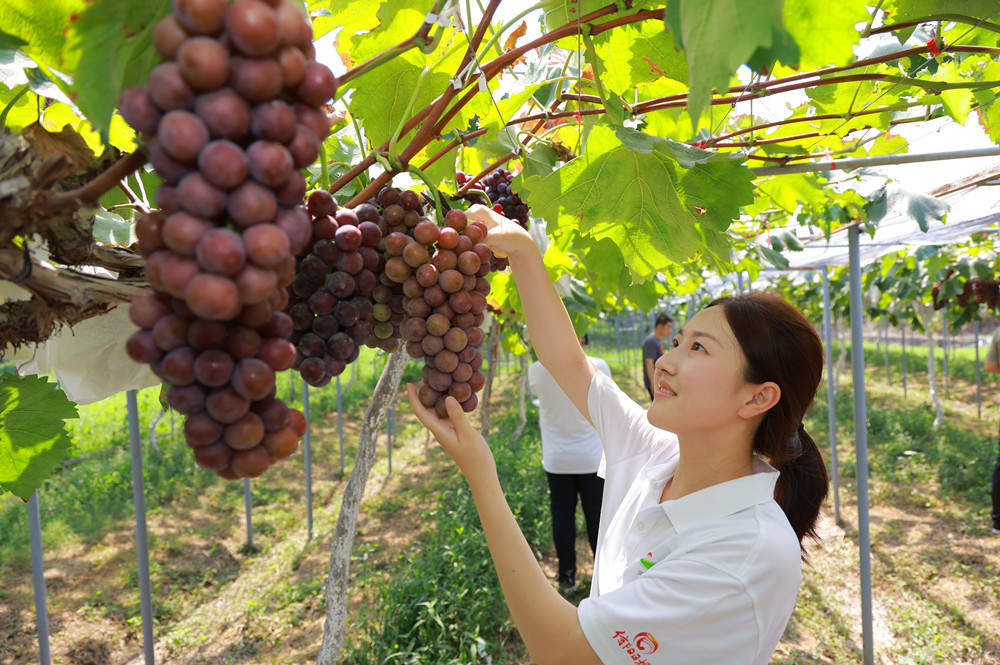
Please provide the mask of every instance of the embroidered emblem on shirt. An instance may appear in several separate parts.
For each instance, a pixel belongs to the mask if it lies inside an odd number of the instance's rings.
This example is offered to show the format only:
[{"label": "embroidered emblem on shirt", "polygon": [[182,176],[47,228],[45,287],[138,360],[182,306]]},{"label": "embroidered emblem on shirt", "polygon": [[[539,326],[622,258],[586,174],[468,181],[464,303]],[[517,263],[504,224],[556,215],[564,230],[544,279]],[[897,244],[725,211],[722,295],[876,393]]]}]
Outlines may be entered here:
[{"label": "embroidered emblem on shirt", "polygon": [[650,558],[640,558],[640,562],[645,569],[647,570],[651,568],[655,565],[655,562],[651,560],[652,558],[652,554],[650,551],[646,556]]},{"label": "embroidered emblem on shirt", "polygon": [[658,648],[658,641],[651,633],[645,632],[637,633],[632,639],[626,631],[618,631],[615,632],[613,637],[618,645],[626,654],[630,656],[635,665],[650,665],[648,660],[646,660],[646,656],[655,652]]}]

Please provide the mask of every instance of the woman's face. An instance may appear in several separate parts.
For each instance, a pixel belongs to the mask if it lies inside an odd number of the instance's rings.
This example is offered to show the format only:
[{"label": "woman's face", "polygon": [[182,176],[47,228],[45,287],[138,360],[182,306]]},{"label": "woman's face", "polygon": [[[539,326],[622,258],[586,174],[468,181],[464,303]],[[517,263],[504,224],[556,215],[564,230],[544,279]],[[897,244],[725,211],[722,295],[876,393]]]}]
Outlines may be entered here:
[{"label": "woman's face", "polygon": [[754,388],[743,380],[745,358],[720,306],[706,308],[694,316],[667,344],[667,351],[655,362],[653,381],[654,399],[647,416],[652,425],[682,435],[707,432],[732,425],[738,417],[736,411],[754,395]]}]

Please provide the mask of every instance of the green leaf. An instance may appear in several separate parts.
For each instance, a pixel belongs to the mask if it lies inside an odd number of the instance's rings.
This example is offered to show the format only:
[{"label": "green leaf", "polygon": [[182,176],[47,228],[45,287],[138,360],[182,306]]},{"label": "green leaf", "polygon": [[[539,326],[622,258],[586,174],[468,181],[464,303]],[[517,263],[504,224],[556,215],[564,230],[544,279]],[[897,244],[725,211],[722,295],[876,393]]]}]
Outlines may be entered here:
[{"label": "green leaf", "polygon": [[780,28],[782,0],[680,0],[679,26],[671,26],[682,41],[688,66],[690,93],[688,100],[688,109],[692,119],[697,119],[711,98],[713,88],[723,90],[728,87],[730,78],[760,47],[768,48],[772,46],[775,27]]},{"label": "green leaf", "polygon": [[71,447],[64,420],[77,417],[76,405],[70,402],[56,384],[50,383],[47,377],[35,375],[21,377],[13,373],[0,374],[0,491],[10,492],[26,501],[61,463],[63,454]]},{"label": "green leaf", "polygon": [[132,85],[143,84],[160,58],[151,43],[150,34],[155,22],[170,9],[170,0],[156,0],[152,2],[135,2],[131,0],[101,0],[90,4],[70,29],[66,49],[68,56],[76,58],[73,87],[76,103],[106,144],[110,142],[111,119],[121,90]]},{"label": "green leaf", "polygon": [[[682,193],[682,180],[686,174],[674,157],[680,148],[673,142],[654,138],[655,149],[645,154],[630,149],[618,138],[629,133],[597,125],[591,131],[584,154],[544,177],[520,178],[513,186],[531,206],[535,215],[547,219],[551,233],[580,233],[597,239],[608,238],[616,243],[630,271],[632,283],[643,283],[672,263],[683,263],[703,247],[705,239],[693,206]],[[634,132],[633,145],[648,145],[640,132]],[[693,178],[691,182],[701,184],[713,178]],[[694,194],[705,197],[700,190]]]},{"label": "green leaf", "polygon": [[85,0],[46,0],[42,2],[35,0],[4,0],[0,5],[0,22],[7,37],[22,40],[26,45],[18,46],[37,63],[56,70],[68,71],[63,60],[62,53],[65,41],[65,31],[72,17],[83,11],[87,4]]},{"label": "green leaf", "polygon": [[314,39],[323,35],[335,28],[341,28],[337,36],[338,41],[343,41],[359,32],[367,31],[377,26],[379,22],[376,13],[381,4],[381,0],[341,0],[334,2],[327,0],[309,0],[307,7],[311,15],[320,12],[313,19]]},{"label": "green leaf", "polygon": [[906,215],[916,221],[921,230],[926,232],[931,222],[943,220],[949,209],[948,204],[943,201],[932,196],[906,190],[892,184],[888,184],[870,197],[871,203],[868,208],[868,220],[871,224],[876,225],[888,216],[893,213]]},{"label": "green leaf", "polygon": [[93,229],[94,238],[100,242],[109,245],[129,245],[137,240],[134,230],[135,225],[128,222],[120,216],[99,207],[95,212],[95,219]]},{"label": "green leaf", "polygon": [[800,53],[798,65],[804,72],[832,65],[837,66],[846,64],[854,58],[853,49],[860,37],[856,25],[868,21],[867,0],[838,0],[834,3],[827,0],[796,0],[784,2],[783,13],[784,25],[798,46]]},{"label": "green leaf", "polygon": [[674,47],[673,40],[656,21],[644,21],[637,24],[630,24],[603,33],[594,38],[596,54],[605,62],[613,64],[602,75],[602,82],[612,92],[621,95],[635,86],[644,84],[663,77],[682,82],[688,81],[688,71],[683,52]]},{"label": "green leaf", "polygon": [[555,1],[542,3],[545,7],[543,20],[546,31],[551,31],[569,23],[574,23],[580,18],[608,5],[607,0],[553,0]]},{"label": "green leaf", "polygon": [[0,50],[13,49],[19,49],[27,45],[28,42],[20,38],[0,30]]}]

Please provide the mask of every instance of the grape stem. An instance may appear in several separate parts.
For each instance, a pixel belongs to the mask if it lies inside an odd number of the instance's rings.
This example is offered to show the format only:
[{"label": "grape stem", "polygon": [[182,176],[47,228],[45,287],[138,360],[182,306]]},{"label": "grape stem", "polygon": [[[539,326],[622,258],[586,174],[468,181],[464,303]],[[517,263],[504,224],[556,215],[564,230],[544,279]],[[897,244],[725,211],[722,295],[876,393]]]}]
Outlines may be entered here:
[{"label": "grape stem", "polygon": [[435,207],[438,223],[443,224],[444,217],[442,211],[441,196],[439,190],[422,170],[414,166],[410,166],[409,171],[418,177],[428,188],[434,194]]},{"label": "grape stem", "polygon": [[42,205],[50,209],[56,209],[96,203],[103,194],[117,186],[120,181],[130,174],[143,167],[147,160],[145,153],[141,150],[136,150],[118,160],[95,178],[82,187],[71,191],[51,193],[42,201]]}]

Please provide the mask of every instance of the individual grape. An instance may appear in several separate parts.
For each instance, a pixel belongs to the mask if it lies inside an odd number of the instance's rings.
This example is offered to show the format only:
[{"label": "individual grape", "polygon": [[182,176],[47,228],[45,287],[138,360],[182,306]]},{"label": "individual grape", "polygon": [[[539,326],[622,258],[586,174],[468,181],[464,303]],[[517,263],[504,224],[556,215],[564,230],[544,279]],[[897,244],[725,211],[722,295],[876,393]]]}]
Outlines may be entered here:
[{"label": "individual grape", "polygon": [[211,137],[215,139],[227,139],[233,141],[241,140],[250,129],[252,121],[251,108],[246,100],[231,88],[226,87],[199,95],[195,101],[195,111],[205,124]]},{"label": "individual grape", "polygon": [[225,210],[226,202],[226,196],[224,192],[209,182],[198,172],[191,172],[184,176],[177,186],[177,192],[179,204],[185,211],[204,218],[210,219],[215,217]]},{"label": "individual grape", "polygon": [[210,320],[227,320],[235,317],[239,313],[240,292],[235,282],[227,277],[208,273],[202,273],[192,278],[185,289],[184,300],[193,313],[200,318]]},{"label": "individual grape", "polygon": [[254,402],[251,406],[251,410],[259,416],[266,432],[276,431],[285,428],[289,423],[289,417],[290,411],[283,401],[277,398],[272,397]]},{"label": "individual grape", "polygon": [[170,305],[157,295],[150,293],[143,293],[134,297],[130,304],[129,313],[130,320],[141,329],[150,331],[160,319],[171,313]]},{"label": "individual grape", "polygon": [[240,419],[249,410],[250,401],[240,395],[229,385],[212,390],[205,399],[204,407],[212,418],[225,425],[233,423]]},{"label": "individual grape", "polygon": [[183,427],[183,431],[186,442],[192,448],[204,447],[216,442],[222,437],[224,427],[209,416],[205,411],[190,415],[186,418]]},{"label": "individual grape", "polygon": [[252,103],[264,102],[277,98],[281,91],[282,82],[280,65],[273,59],[232,57],[230,61],[230,71],[229,84],[241,95]]},{"label": "individual grape", "polygon": [[233,473],[239,478],[256,478],[262,475],[266,471],[270,464],[270,459],[266,449],[263,445],[258,445],[248,450],[239,450],[234,452],[230,464]]},{"label": "individual grape", "polygon": [[151,35],[151,40],[158,53],[166,60],[174,60],[181,44],[189,37],[189,33],[182,27],[175,14],[167,14],[159,19],[154,25]]},{"label": "individual grape", "polygon": [[229,74],[229,55],[225,46],[213,37],[196,36],[185,40],[178,48],[176,59],[182,76],[187,84],[197,91],[209,91],[217,89],[225,85]]},{"label": "individual grape", "polygon": [[129,356],[137,362],[151,365],[157,362],[163,357],[163,353],[155,343],[152,332],[144,330],[139,330],[130,335],[126,342],[126,350]]},{"label": "individual grape", "polygon": [[288,427],[275,431],[266,433],[263,438],[262,444],[268,455],[271,462],[287,458],[297,449],[299,440],[302,435],[297,434],[292,428]]},{"label": "individual grape", "polygon": [[211,183],[224,190],[230,190],[236,188],[246,180],[249,172],[249,164],[245,153],[237,144],[225,139],[208,142],[198,155],[198,167],[203,177]]},{"label": "individual grape", "polygon": [[316,218],[323,217],[335,214],[338,208],[335,200],[329,192],[325,190],[316,190],[309,195],[306,202],[306,206],[309,214]]},{"label": "individual grape", "polygon": [[187,341],[193,347],[200,350],[204,350],[215,349],[222,346],[228,333],[228,328],[224,323],[216,321],[208,321],[196,319],[190,322],[187,332]]},{"label": "individual grape", "polygon": [[182,109],[174,109],[164,114],[157,127],[157,137],[168,156],[180,162],[191,161],[195,160],[204,146],[208,143],[210,137],[206,126],[196,114]]},{"label": "individual grape", "polygon": [[286,88],[294,88],[301,82],[305,72],[306,59],[302,51],[297,48],[290,46],[285,46],[280,49],[278,56],[279,65],[281,69],[283,86]]},{"label": "individual grape", "polygon": [[230,448],[222,440],[217,442],[201,447],[195,448],[193,452],[197,464],[203,468],[214,471],[219,471],[228,467],[235,451]]},{"label": "individual grape", "polygon": [[196,383],[185,386],[172,386],[168,389],[166,397],[168,404],[179,413],[189,415],[197,413],[201,411],[205,408],[207,401],[204,389]]},{"label": "individual grape", "polygon": [[316,136],[319,141],[323,141],[330,135],[332,127],[330,118],[321,110],[305,104],[297,103],[294,108],[298,122],[310,128]]},{"label": "individual grape", "polygon": [[193,367],[197,351],[189,346],[183,346],[175,349],[166,354],[161,362],[158,374],[167,383],[173,386],[185,386],[194,382],[195,376]]},{"label": "individual grape", "polygon": [[244,245],[244,239],[238,234],[228,228],[212,228],[202,235],[196,247],[195,256],[201,268],[211,273],[229,276],[237,275],[245,264],[247,257],[247,252]]},{"label": "individual grape", "polygon": [[296,131],[299,126],[292,107],[282,100],[272,100],[257,105],[252,109],[250,129],[254,135],[259,139],[287,144],[293,140],[296,135]]},{"label": "individual grape", "polygon": [[258,182],[269,187],[276,188],[288,182],[294,168],[293,160],[290,152],[282,144],[272,141],[258,140],[251,144],[246,151],[251,176]]},{"label": "individual grape", "polygon": [[276,215],[278,208],[276,197],[270,189],[252,180],[248,180],[231,192],[227,202],[227,211],[233,222],[242,227],[247,227],[257,224],[272,221]]},{"label": "individual grape", "polygon": [[288,237],[279,226],[267,224],[260,224],[246,229],[243,234],[243,241],[245,245],[248,258],[256,265],[263,268],[276,268],[290,253],[290,243]]},{"label": "individual grape", "polygon": [[248,450],[261,443],[265,434],[263,422],[259,416],[252,412],[247,412],[238,420],[225,426],[223,436],[224,443],[234,450]]},{"label": "individual grape", "polygon": [[190,109],[194,106],[195,92],[185,81],[176,62],[166,61],[155,66],[149,76],[146,87],[153,102],[161,112],[166,112],[177,109]]},{"label": "individual grape", "polygon": [[118,100],[118,108],[126,122],[138,132],[145,134],[152,134],[156,130],[162,114],[145,87],[136,86],[123,89]]},{"label": "individual grape", "polygon": [[326,372],[326,367],[322,358],[318,357],[309,357],[304,359],[299,367],[300,376],[310,385],[316,387],[320,387],[330,382]]},{"label": "individual grape", "polygon": [[236,0],[228,8],[225,15],[225,23],[227,35],[238,50],[245,55],[256,57],[267,55],[275,51],[279,43],[278,18],[273,9],[259,0]]},{"label": "individual grape", "polygon": [[219,349],[211,349],[200,352],[194,362],[193,369],[195,377],[202,385],[213,388],[224,386],[228,383],[235,365],[231,356],[227,353]]},{"label": "individual grape", "polygon": [[254,304],[266,300],[277,287],[278,281],[277,276],[272,270],[264,269],[248,263],[235,277],[235,282],[238,289],[240,300],[246,304]]},{"label": "individual grape", "polygon": [[297,97],[305,103],[313,107],[318,107],[324,104],[336,95],[337,87],[337,81],[330,69],[321,63],[313,61],[307,61],[302,79],[296,90]]},{"label": "individual grape", "polygon": [[223,27],[226,8],[226,0],[171,0],[173,14],[181,26],[188,32],[192,34],[202,34],[213,35],[219,33]]}]

